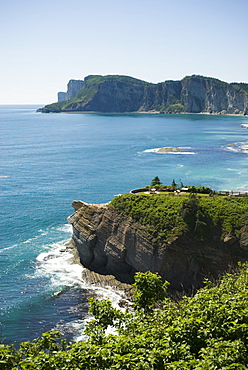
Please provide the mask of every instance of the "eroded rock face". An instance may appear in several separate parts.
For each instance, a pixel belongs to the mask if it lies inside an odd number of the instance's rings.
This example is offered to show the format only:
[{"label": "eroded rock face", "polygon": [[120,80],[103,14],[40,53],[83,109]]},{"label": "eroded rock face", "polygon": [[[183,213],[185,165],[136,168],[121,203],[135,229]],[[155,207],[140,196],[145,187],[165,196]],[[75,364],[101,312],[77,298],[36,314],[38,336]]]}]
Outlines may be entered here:
[{"label": "eroded rock face", "polygon": [[82,80],[70,80],[67,85],[66,101],[67,100],[69,100],[76,96],[77,92],[79,92],[81,88],[82,89],[84,85],[84,81]]},{"label": "eroded rock face", "polygon": [[59,103],[65,100],[69,102],[64,106],[53,104],[40,109],[43,112],[75,111],[90,112],[154,112],[156,111],[176,113],[173,109],[173,105],[180,105],[184,112],[193,113],[236,114],[248,115],[248,84],[242,83],[228,83],[212,78],[194,75],[186,77],[179,81],[166,81],[155,84],[142,81],[125,76],[88,76],[83,80],[70,80],[68,84],[66,93],[59,93]]},{"label": "eroded rock face", "polygon": [[[202,112],[207,113],[245,114],[248,108],[247,103],[248,97],[235,89],[229,84],[216,84],[214,80],[202,79],[198,77],[192,77],[181,81],[172,81],[154,85],[140,86],[130,84],[117,81],[106,81],[98,86],[93,96],[88,100],[81,102],[73,103],[67,106],[66,110],[79,111],[119,112],[137,112],[156,111],[160,107],[167,107],[175,103],[182,103],[188,113],[198,113]],[[69,81],[73,85],[68,91],[73,92],[76,96],[77,81]],[[67,100],[69,100],[69,93],[67,93]]]},{"label": "eroded rock face", "polygon": [[158,272],[164,280],[169,280],[172,289],[187,290],[201,287],[204,277],[216,277],[221,273],[227,271],[230,265],[234,265],[239,261],[245,261],[247,256],[248,238],[247,227],[241,234],[240,242],[231,236],[222,241],[218,240],[214,243],[200,242],[195,240],[190,234],[177,237],[169,243],[157,244],[153,242],[151,237],[144,226],[133,222],[131,218],[125,218],[112,207],[105,204],[101,205],[92,205],[78,201],[72,203],[76,211],[67,219],[73,226],[72,240],[78,251],[81,263],[86,267],[98,273],[114,275],[120,281],[127,283],[133,283],[134,274],[138,271],[143,272],[147,271]]}]

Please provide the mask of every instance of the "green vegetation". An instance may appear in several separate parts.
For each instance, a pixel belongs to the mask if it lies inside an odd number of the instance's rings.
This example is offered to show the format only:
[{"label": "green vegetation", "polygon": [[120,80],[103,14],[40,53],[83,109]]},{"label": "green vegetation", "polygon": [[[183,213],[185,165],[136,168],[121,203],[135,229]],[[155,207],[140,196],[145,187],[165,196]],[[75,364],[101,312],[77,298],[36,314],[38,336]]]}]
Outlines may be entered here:
[{"label": "green vegetation", "polygon": [[202,197],[192,194],[186,197],[168,195],[154,196],[149,196],[128,194],[117,197],[111,201],[110,206],[114,207],[125,217],[131,217],[134,221],[146,226],[147,231],[153,239],[163,242],[171,239],[184,233],[190,232],[193,237],[202,240],[214,240],[214,234],[219,235],[220,240],[224,240],[225,236],[231,234],[239,238],[241,228],[247,224],[248,214],[248,197],[228,197],[222,196]]},{"label": "green vegetation", "polygon": [[85,84],[83,88],[76,94],[76,96],[69,100],[58,103],[54,103],[46,106],[43,108],[53,112],[58,112],[65,111],[69,106],[71,110],[76,109],[77,103],[87,103],[94,95],[97,91],[100,85],[106,82],[110,81],[114,81],[118,83],[123,83],[130,84],[136,86],[142,86],[153,85],[153,84],[129,76],[113,75],[102,76],[100,75],[90,75],[84,78]]},{"label": "green vegetation", "polygon": [[231,83],[230,85],[234,87],[238,92],[242,92],[246,95],[248,95],[248,84],[246,83]]},{"label": "green vegetation", "polygon": [[46,105],[43,109],[48,111],[49,113],[50,111],[56,113],[62,112],[60,111],[63,110],[64,107],[66,102],[62,101],[64,102],[55,103],[48,105]]},{"label": "green vegetation", "polygon": [[166,280],[163,284],[161,278],[158,274],[154,274],[149,271],[145,273],[136,273],[135,278],[134,289],[135,287],[134,294],[134,307],[138,310],[142,310],[147,313],[151,313],[158,303],[160,303],[165,299],[167,292],[167,288],[169,284]]},{"label": "green vegetation", "polygon": [[[109,369],[154,370],[245,370],[248,362],[248,312],[247,308],[248,292],[248,264],[240,267],[239,271],[225,276],[219,284],[215,285],[206,280],[206,286],[200,290],[192,297],[183,297],[179,303],[165,297],[168,283],[162,283],[160,277],[151,273],[137,274],[135,281],[135,303],[133,309],[124,311],[113,308],[109,300],[98,301],[92,298],[90,302],[90,312],[96,317],[88,323],[86,331],[88,340],[67,345],[58,332],[48,332],[32,342],[23,342],[17,351],[13,346],[0,345],[0,370],[68,370],[105,370]],[[116,334],[107,334],[106,329],[110,326],[115,329]]]},{"label": "green vegetation", "polygon": [[[183,92],[187,87],[188,83],[195,82],[196,80],[200,82],[205,81],[210,81],[212,85],[222,87],[231,86],[238,92],[236,93],[248,94],[248,84],[244,83],[235,83],[229,84],[223,81],[214,78],[197,75],[187,76],[182,81],[166,81],[162,83],[155,84],[131,77],[119,75],[109,75],[105,76],[97,75],[90,75],[84,78],[85,85],[72,99],[58,103],[47,105],[43,108],[42,112],[58,112],[70,110],[71,111],[79,109],[78,104],[85,105],[91,100],[103,83],[114,82],[117,86],[121,84],[127,84],[136,87],[148,87],[151,94],[148,94],[148,96],[152,95],[156,96],[155,100],[157,105],[156,109],[162,113],[170,113],[174,114],[187,112],[187,108],[182,103],[180,98],[181,94],[180,90],[177,85],[184,81],[189,81],[183,88]],[[167,84],[174,84],[175,90],[173,93],[169,93],[166,97]],[[201,100],[194,95],[194,99],[197,103],[197,105],[201,106]],[[155,109],[153,103],[150,108]],[[166,99],[164,101],[163,94]],[[167,108],[166,104],[170,104]],[[83,106],[79,107],[83,109]]]},{"label": "green vegetation", "polygon": [[[154,176],[156,177],[153,180],[152,178],[151,185],[152,187],[156,188],[157,191],[163,191],[161,192],[168,190],[168,191],[175,190],[179,190],[185,187],[180,178],[179,180],[179,184],[176,183],[175,179],[173,179],[171,185],[163,185],[158,176]],[[186,186],[187,190],[188,193],[207,194],[213,194],[215,193],[211,188],[203,186],[197,186],[199,187],[192,185],[194,186]],[[148,186],[144,187],[147,188],[151,188]]]},{"label": "green vegetation", "polygon": [[45,109],[48,109],[53,112],[62,111],[66,110],[66,108],[70,106],[71,110],[76,109],[77,102],[78,103],[83,103],[89,101],[92,96],[94,95],[97,90],[99,84],[91,82],[93,83],[85,83],[85,86],[77,93],[75,97],[67,101],[65,101],[58,103],[54,103],[50,105],[45,106]]},{"label": "green vegetation", "polygon": [[147,232],[154,238],[169,240],[174,237],[180,234],[187,229],[187,225],[181,215],[181,211],[183,203],[186,200],[182,197],[162,196],[161,197],[153,196],[149,197],[147,196],[127,194],[113,199],[109,205],[114,207],[126,217],[131,217],[134,221],[147,226]]},{"label": "green vegetation", "polygon": [[[194,78],[201,80],[211,81],[213,85],[217,85],[221,86],[225,85],[229,85],[228,83],[215,78],[202,76],[203,75],[194,75],[190,76],[187,76],[182,80],[186,80]],[[235,83],[230,83],[230,86],[234,87],[237,91],[245,94],[248,95],[248,84],[246,83],[241,83],[233,82]]]},{"label": "green vegetation", "polygon": [[188,191],[191,193],[205,194],[209,194],[214,193],[212,189],[208,187],[201,186],[197,187],[193,186],[188,186]]},{"label": "green vegetation", "polygon": [[171,185],[172,189],[177,189],[177,185],[175,181],[175,179],[174,180],[173,178],[172,183]]},{"label": "green vegetation", "polygon": [[196,75],[187,76],[182,79],[185,80],[186,80],[195,78],[199,80],[211,81],[213,85],[218,85],[222,86],[224,85],[228,85],[228,83],[224,81],[222,81],[216,78],[203,76],[202,75],[198,75],[194,74]]},{"label": "green vegetation", "polygon": [[143,86],[152,85],[154,84],[145,81],[128,76],[118,75],[108,75],[104,76],[98,75],[90,75],[85,78],[86,85],[87,84],[100,84],[107,81],[114,81],[122,83],[126,83],[138,86]]},{"label": "green vegetation", "polygon": [[152,178],[151,185],[151,186],[156,187],[154,186],[162,185],[162,184],[158,176],[154,176],[156,177],[153,179]]},{"label": "green vegetation", "polygon": [[173,114],[178,113],[185,113],[187,111],[186,107],[182,104],[180,103],[176,103],[178,104],[172,104],[165,109],[165,113],[169,113]]}]

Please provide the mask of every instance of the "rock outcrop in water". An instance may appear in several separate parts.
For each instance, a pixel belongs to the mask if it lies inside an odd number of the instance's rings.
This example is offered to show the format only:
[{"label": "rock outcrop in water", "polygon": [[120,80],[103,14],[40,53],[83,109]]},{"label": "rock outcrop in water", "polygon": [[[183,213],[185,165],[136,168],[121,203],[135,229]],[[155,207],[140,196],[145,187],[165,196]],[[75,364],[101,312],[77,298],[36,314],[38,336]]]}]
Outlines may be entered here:
[{"label": "rock outcrop in water", "polygon": [[248,249],[248,230],[245,226],[242,230],[240,240],[230,236],[222,240],[217,240],[213,244],[198,241],[189,234],[176,237],[171,241],[163,244],[154,243],[150,237],[146,227],[134,222],[131,218],[125,218],[113,207],[106,205],[93,205],[78,201],[73,201],[75,212],[67,219],[73,226],[73,232],[72,241],[78,251],[81,263],[87,268],[101,274],[114,275],[120,282],[133,283],[133,277],[136,271],[143,272],[147,271],[158,272],[164,279],[170,281],[172,289],[181,290],[187,290],[200,287],[205,277],[216,277],[227,270],[229,265],[235,264],[239,261],[246,261]]},{"label": "rock outcrop in water", "polygon": [[67,92],[63,94],[60,92],[58,103],[50,104],[39,110],[43,112],[69,112],[73,111],[84,112],[144,112],[179,113],[187,112],[192,113],[236,114],[248,115],[248,84],[242,83],[228,83],[212,78],[194,75],[186,77],[179,81],[167,81],[156,84],[150,83],[126,76],[110,75],[108,76],[88,76],[83,80],[71,80],[68,84]]}]

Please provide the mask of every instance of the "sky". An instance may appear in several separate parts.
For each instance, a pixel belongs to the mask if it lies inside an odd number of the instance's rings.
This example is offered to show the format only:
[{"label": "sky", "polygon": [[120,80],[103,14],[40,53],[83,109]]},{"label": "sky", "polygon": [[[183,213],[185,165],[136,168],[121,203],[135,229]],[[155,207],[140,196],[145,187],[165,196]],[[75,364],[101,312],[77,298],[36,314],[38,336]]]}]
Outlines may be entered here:
[{"label": "sky", "polygon": [[126,75],[155,83],[167,80],[179,80],[186,76],[197,74],[216,78],[228,82],[248,82],[248,0],[37,0],[0,0],[0,104],[37,104],[44,105],[57,101],[57,91],[66,91],[68,80],[73,79],[81,79],[90,74],[106,75],[113,74]]}]

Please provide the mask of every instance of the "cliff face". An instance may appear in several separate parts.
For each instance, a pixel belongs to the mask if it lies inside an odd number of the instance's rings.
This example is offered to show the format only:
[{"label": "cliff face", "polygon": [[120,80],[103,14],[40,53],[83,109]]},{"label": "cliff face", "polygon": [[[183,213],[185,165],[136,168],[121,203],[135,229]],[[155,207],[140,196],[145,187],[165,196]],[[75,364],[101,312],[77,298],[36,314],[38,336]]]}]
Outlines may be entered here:
[{"label": "cliff face", "polygon": [[188,112],[197,113],[201,112],[214,113],[221,112],[231,114],[245,114],[247,108],[248,100],[246,94],[242,94],[230,84],[217,82],[215,79],[203,79],[195,77],[183,79],[182,83],[181,102],[185,105]]},{"label": "cliff face", "polygon": [[138,271],[143,272],[147,271],[158,272],[164,279],[170,281],[172,289],[190,289],[193,285],[196,289],[201,286],[205,277],[215,277],[227,270],[228,266],[243,260],[247,257],[248,245],[248,229],[243,228],[239,242],[236,238],[228,237],[223,241],[218,240],[213,244],[196,241],[191,235],[183,235],[176,238],[169,243],[154,244],[145,227],[133,222],[131,218],[125,218],[112,207],[105,205],[92,205],[80,201],[72,203],[75,210],[74,214],[70,216],[68,220],[73,226],[73,233],[72,240],[78,251],[81,263],[86,267],[98,273],[114,275],[118,280],[128,283],[132,283],[134,274]]},{"label": "cliff face", "polygon": [[59,101],[61,103],[49,105],[43,108],[44,112],[63,111],[84,111],[107,112],[147,112],[151,111],[172,112],[175,106],[180,106],[181,112],[198,113],[248,114],[248,84],[240,83],[229,84],[216,79],[200,76],[194,76],[186,77],[180,81],[167,81],[156,84],[149,83],[126,76],[113,76],[89,76],[82,80],[70,80],[67,87],[67,92],[63,96],[60,92]]},{"label": "cliff face", "polygon": [[67,93],[65,92],[58,92],[58,102],[62,102],[66,100]]},{"label": "cliff face", "polygon": [[139,110],[142,103],[144,92],[144,87],[140,86],[134,86],[131,84],[126,83],[117,81],[107,81],[100,84],[96,87],[96,91],[89,99],[82,101],[78,101],[70,105],[65,109],[68,111],[86,111],[109,112],[134,112]]},{"label": "cliff face", "polygon": [[84,81],[82,80],[70,80],[67,86],[66,100],[69,100],[73,98],[77,93],[79,91],[84,87]]},{"label": "cliff face", "polygon": [[67,85],[67,92],[59,92],[58,95],[58,102],[68,101],[76,96],[76,95],[84,86],[84,81],[82,80],[70,80]]}]

